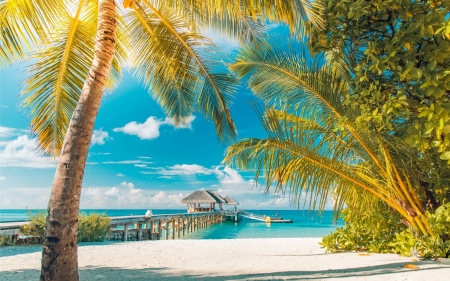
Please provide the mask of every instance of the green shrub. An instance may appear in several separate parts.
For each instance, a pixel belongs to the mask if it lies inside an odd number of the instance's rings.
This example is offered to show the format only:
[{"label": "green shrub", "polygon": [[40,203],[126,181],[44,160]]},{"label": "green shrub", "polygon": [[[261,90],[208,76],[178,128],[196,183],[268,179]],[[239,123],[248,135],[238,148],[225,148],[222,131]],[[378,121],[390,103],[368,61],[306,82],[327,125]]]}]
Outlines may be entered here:
[{"label": "green shrub", "polygon": [[328,252],[346,251],[355,250],[362,250],[371,252],[384,253],[389,252],[389,243],[395,236],[395,234],[402,231],[404,227],[400,222],[400,216],[395,212],[390,210],[380,201],[373,207],[373,211],[368,213],[365,212],[353,211],[347,208],[342,213],[342,217],[345,223],[344,227],[335,229],[336,231],[327,236],[325,236],[320,244]]},{"label": "green shrub", "polygon": [[38,210],[36,214],[34,214],[28,209],[27,208],[28,217],[30,222],[29,224],[25,224],[21,226],[20,227],[21,232],[26,236],[43,238],[45,235],[45,230],[46,220],[47,214]]},{"label": "green shrub", "polygon": [[[366,250],[370,252],[383,253],[395,253],[405,256],[409,256],[413,254],[425,258],[450,257],[450,203],[447,203],[436,209],[435,213],[426,212],[427,219],[430,223],[430,227],[433,231],[434,236],[418,237],[415,235],[400,222],[400,218],[395,212],[387,211],[380,205],[376,207],[374,212],[367,214],[355,212],[353,214],[349,209],[343,210],[343,219],[346,225],[327,236],[325,236],[320,244],[328,252],[346,251],[355,250]],[[350,223],[349,216],[357,216],[357,219]]]},{"label": "green shrub", "polygon": [[[98,242],[103,241],[106,237],[109,228],[110,222],[110,218],[104,214],[92,213],[88,215],[85,213],[81,213],[78,218],[78,233],[77,238],[78,242]],[[32,237],[36,237],[39,242],[40,238],[45,238],[45,230],[46,220],[47,214],[38,210],[37,214],[33,214],[31,211],[27,210],[30,222],[30,224],[22,225],[20,228],[24,235]]]},{"label": "green shrub", "polygon": [[86,213],[82,213],[79,215],[78,234],[78,242],[97,242],[104,241],[108,232],[110,224],[110,218],[105,215],[104,213],[100,214],[92,213],[88,216]]},{"label": "green shrub", "polygon": [[14,239],[9,235],[0,234],[0,246],[11,246],[16,244],[16,239]]},{"label": "green shrub", "polygon": [[413,252],[422,257],[427,258],[450,257],[450,203],[447,203],[436,209],[434,215],[427,211],[426,215],[434,235],[426,237],[417,237],[412,234],[410,229],[396,235],[395,239],[389,244],[392,248],[392,252],[398,253],[404,256],[409,256],[411,252]]}]

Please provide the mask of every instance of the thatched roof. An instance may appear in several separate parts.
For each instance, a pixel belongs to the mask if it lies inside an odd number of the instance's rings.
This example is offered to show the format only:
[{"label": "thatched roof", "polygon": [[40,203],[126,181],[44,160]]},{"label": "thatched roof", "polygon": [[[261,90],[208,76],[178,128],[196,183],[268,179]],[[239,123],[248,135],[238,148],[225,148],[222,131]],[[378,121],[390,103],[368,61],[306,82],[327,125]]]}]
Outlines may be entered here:
[{"label": "thatched roof", "polygon": [[197,190],[185,198],[181,201],[182,204],[193,203],[207,204],[212,203],[227,203],[225,202],[227,201],[214,191],[208,190],[210,191],[202,190]]},{"label": "thatched roof", "polygon": [[239,203],[229,196],[226,196],[225,199],[227,202],[226,204],[231,205],[239,205]]},{"label": "thatched roof", "polygon": [[207,192],[209,193],[219,201],[216,203],[225,203],[225,204],[227,203],[226,199],[225,199],[220,195],[216,192],[212,190],[208,190]]}]

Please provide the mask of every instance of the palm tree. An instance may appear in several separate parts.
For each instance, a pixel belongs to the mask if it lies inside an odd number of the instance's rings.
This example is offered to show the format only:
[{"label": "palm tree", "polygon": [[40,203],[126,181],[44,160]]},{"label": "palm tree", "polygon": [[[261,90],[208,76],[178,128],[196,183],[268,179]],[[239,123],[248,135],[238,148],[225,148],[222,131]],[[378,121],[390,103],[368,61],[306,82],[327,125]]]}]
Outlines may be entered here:
[{"label": "palm tree", "polygon": [[123,9],[116,7],[114,0],[47,1],[43,0],[0,0],[0,68],[31,58],[31,63],[22,94],[25,98],[21,106],[29,110],[31,131],[38,137],[41,150],[59,160],[49,202],[41,272],[41,280],[78,280],[77,249],[76,239],[78,210],[85,165],[95,120],[104,90],[112,90],[118,85],[121,75],[121,66],[126,63],[131,66],[134,76],[145,85],[149,92],[176,123],[182,123],[185,118],[198,111],[214,122],[219,139],[225,142],[236,137],[236,129],[230,115],[229,104],[237,84],[235,79],[222,68],[211,64],[218,59],[205,50],[215,47],[213,43],[199,32],[208,25],[217,31],[237,37],[244,41],[255,40],[263,31],[261,23],[285,21],[294,33],[304,30],[305,19],[316,25],[322,24],[317,17],[319,5],[302,0],[278,1],[274,0],[220,1],[220,6],[214,1],[195,0],[191,1],[175,0],[123,0]]},{"label": "palm tree", "polygon": [[[425,211],[420,198],[424,197],[420,188],[421,176],[423,172],[420,167],[412,164],[416,152],[394,135],[377,133],[357,125],[357,110],[345,104],[345,96],[351,93],[351,88],[323,58],[311,59],[306,57],[304,44],[294,39],[286,40],[279,36],[272,36],[260,41],[249,44],[240,50],[236,62],[229,67],[240,78],[246,78],[252,91],[268,105],[265,111],[255,108],[269,137],[262,139],[249,138],[240,141],[228,148],[224,162],[228,164],[235,164],[238,168],[256,170],[257,179],[262,177],[268,191],[273,185],[276,193],[284,193],[289,189],[293,204],[299,205],[301,196],[310,196],[312,207],[323,209],[328,199],[334,199],[335,211],[339,212],[346,204],[351,209],[367,212],[373,204],[380,200],[401,215],[405,224],[412,228],[418,235],[429,236],[433,234],[425,215]],[[430,159],[421,159],[426,163],[432,163]]]}]

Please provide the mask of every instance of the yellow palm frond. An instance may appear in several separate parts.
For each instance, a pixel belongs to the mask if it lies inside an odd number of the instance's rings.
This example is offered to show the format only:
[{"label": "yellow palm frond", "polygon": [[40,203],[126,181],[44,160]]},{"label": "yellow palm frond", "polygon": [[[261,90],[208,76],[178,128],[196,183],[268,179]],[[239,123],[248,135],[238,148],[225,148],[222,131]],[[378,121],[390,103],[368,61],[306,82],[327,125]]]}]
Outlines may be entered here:
[{"label": "yellow palm frond", "polygon": [[212,67],[213,61],[211,51],[212,44],[208,39],[199,33],[191,32],[187,27],[186,21],[176,15],[173,11],[163,8],[158,10],[147,1],[143,1],[146,5],[140,5],[125,17],[129,31],[130,40],[132,47],[130,51],[130,59],[136,77],[144,83],[154,97],[170,117],[174,118],[176,123],[181,122],[196,111],[202,112],[206,118],[211,119],[215,124],[218,137],[223,140],[233,139],[236,135],[236,129],[230,115],[229,106],[231,97],[234,93],[237,84],[234,78],[224,68],[219,65]]},{"label": "yellow palm frond", "polygon": [[[23,108],[29,109],[31,131],[38,137],[40,146],[43,151],[55,157],[59,155],[64,137],[74,110],[78,101],[85,80],[89,72],[90,66],[93,60],[95,36],[97,27],[97,5],[95,0],[79,1],[74,17],[67,12],[60,14],[61,20],[59,28],[53,30],[51,43],[33,53],[32,58],[38,60],[29,69],[29,74],[24,83],[22,95],[26,95],[22,103]],[[112,66],[116,68],[111,70],[109,86],[114,86],[120,74],[120,66],[117,62]],[[124,60],[119,55],[115,61]]]},{"label": "yellow palm frond", "polygon": [[60,0],[51,1],[41,0],[32,1],[26,0],[0,0],[0,68],[3,68],[16,62],[26,59],[29,52],[34,48],[47,41],[52,29],[58,25],[61,19],[60,14],[64,12],[64,1]]},{"label": "yellow palm frond", "polygon": [[210,23],[214,18],[219,18],[226,24],[226,18],[236,23],[251,17],[254,22],[262,22],[285,23],[290,27],[291,32],[298,34],[302,32],[306,24],[311,24],[320,28],[324,25],[323,21],[321,17],[322,6],[321,1],[295,0],[252,0],[246,1],[224,0],[220,1],[212,0],[192,0],[188,1],[180,0],[154,0],[155,6],[163,6],[171,8],[178,14],[186,18],[199,23],[206,24]]}]

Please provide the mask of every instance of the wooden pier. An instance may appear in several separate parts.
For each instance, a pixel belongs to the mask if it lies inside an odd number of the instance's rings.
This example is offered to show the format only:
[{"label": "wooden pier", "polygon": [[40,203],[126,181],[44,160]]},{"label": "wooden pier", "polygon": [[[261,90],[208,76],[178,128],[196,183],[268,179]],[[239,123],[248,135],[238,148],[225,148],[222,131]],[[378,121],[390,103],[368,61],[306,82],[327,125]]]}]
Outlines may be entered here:
[{"label": "wooden pier", "polygon": [[167,214],[161,214],[149,216],[135,216],[111,217],[111,224],[107,239],[111,241],[130,241],[172,239],[180,238],[190,233],[223,221],[223,218],[220,212],[199,212],[195,213]]},{"label": "wooden pier", "polygon": [[[222,222],[224,218],[220,212],[200,212],[196,213],[161,214],[149,216],[142,215],[138,216],[132,216],[110,217],[111,221],[109,231],[106,239],[110,241],[130,241],[172,239],[180,238],[188,234],[196,231],[200,229],[208,227],[214,224]],[[30,222],[6,222],[0,224],[0,235],[8,235],[13,239],[23,235],[20,231],[20,226]]]}]

